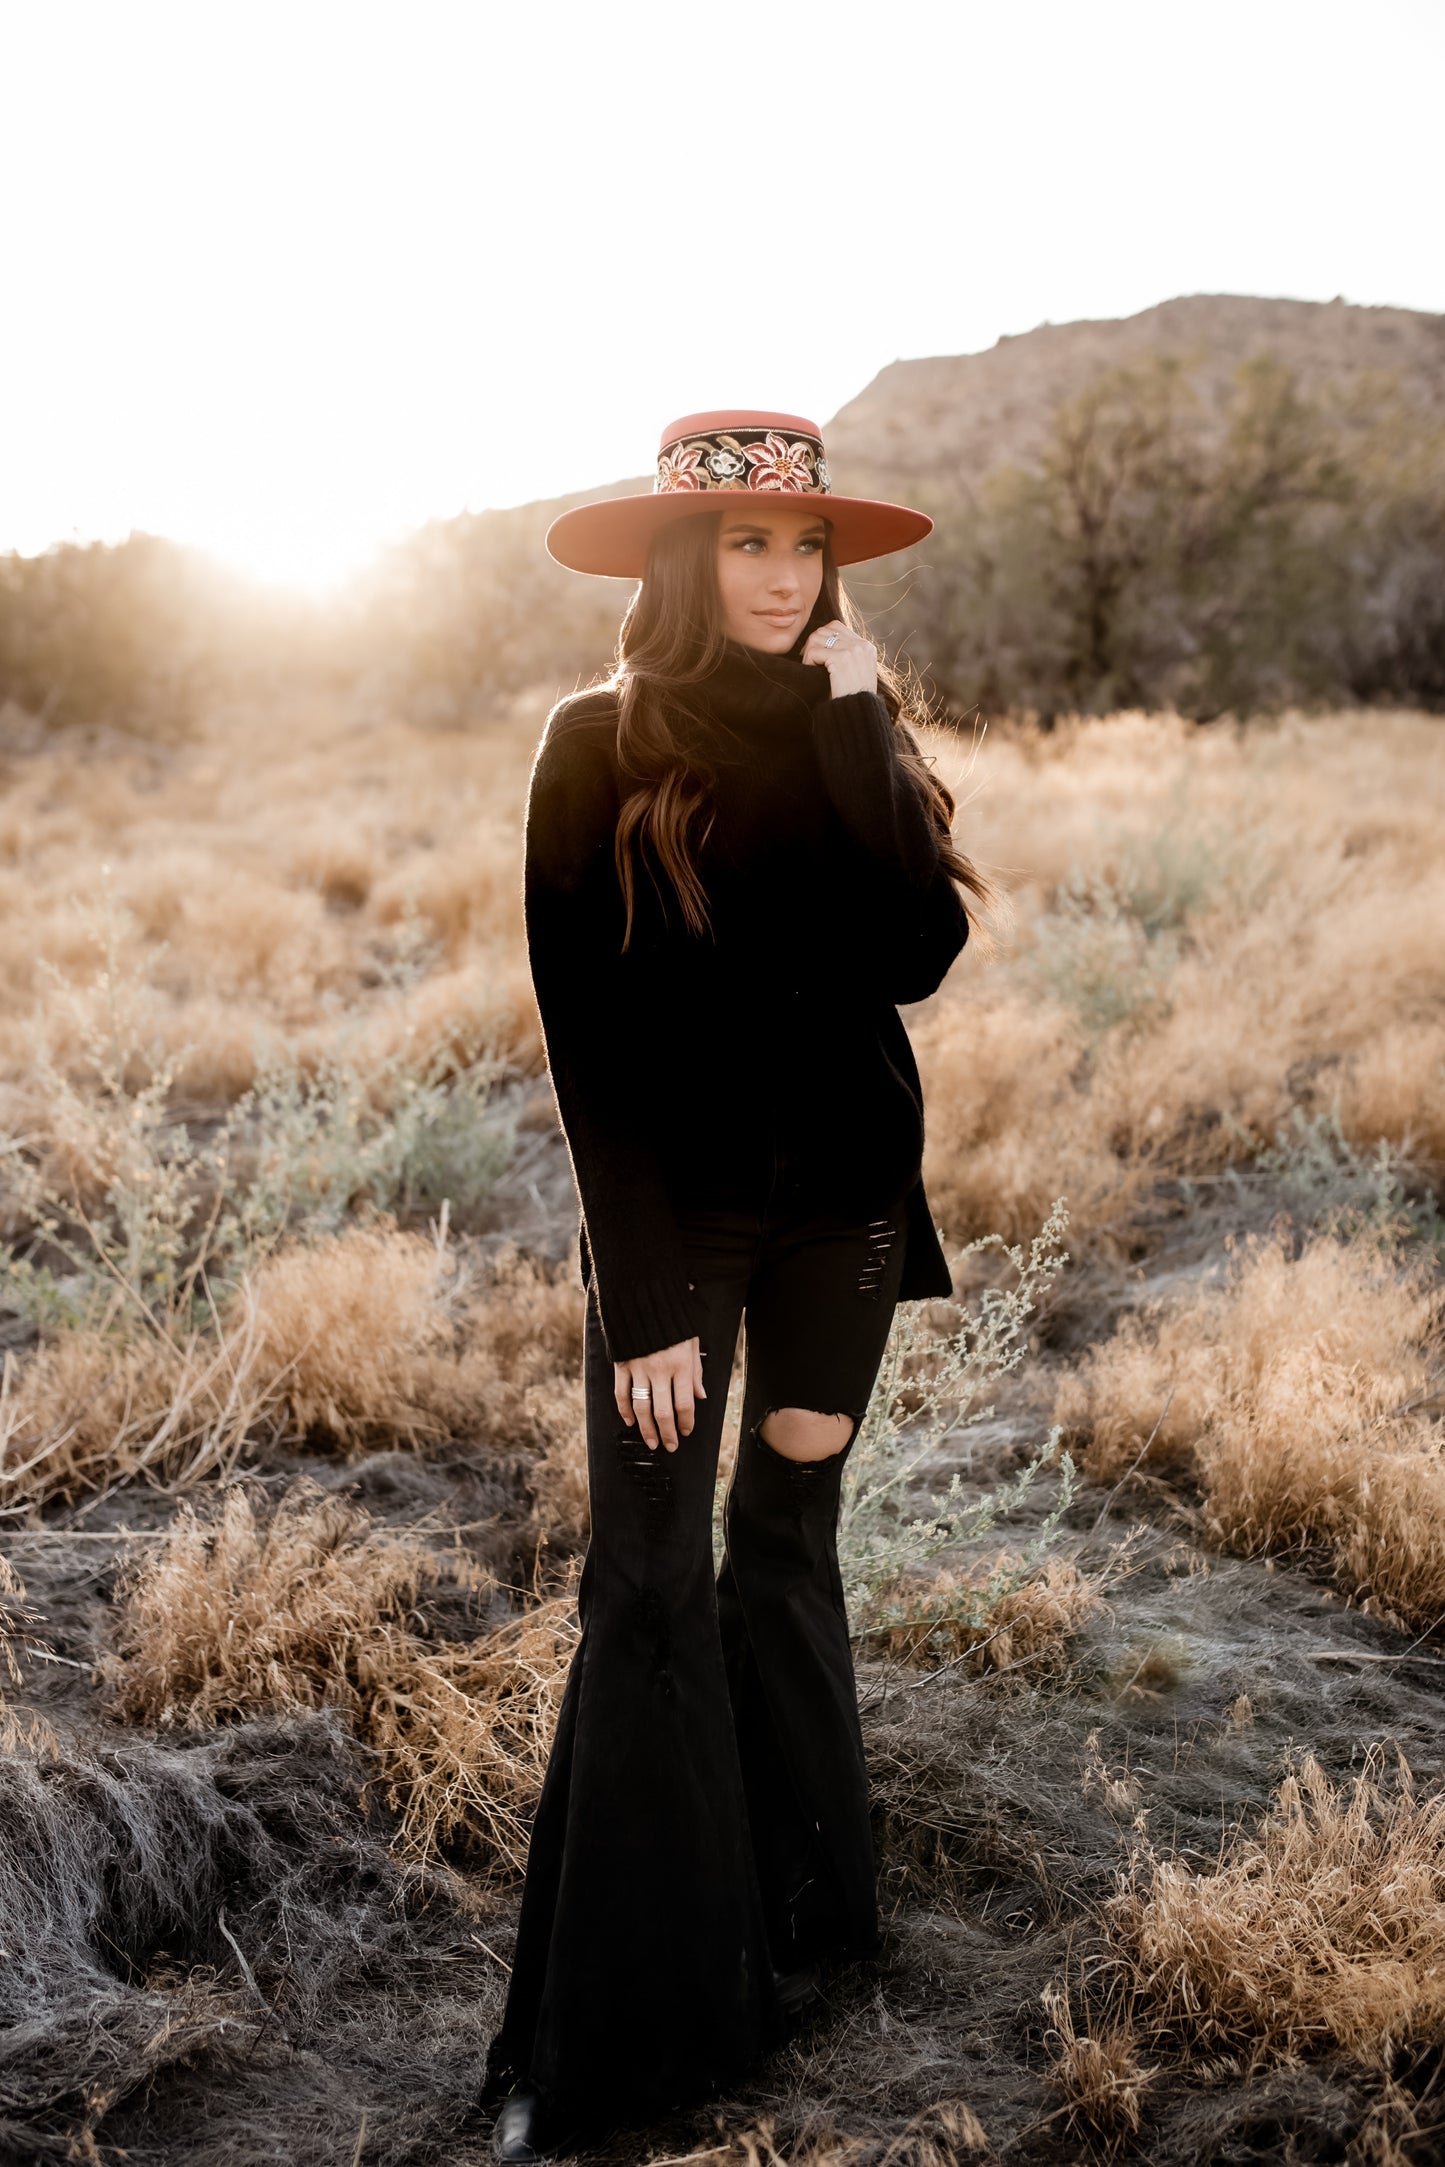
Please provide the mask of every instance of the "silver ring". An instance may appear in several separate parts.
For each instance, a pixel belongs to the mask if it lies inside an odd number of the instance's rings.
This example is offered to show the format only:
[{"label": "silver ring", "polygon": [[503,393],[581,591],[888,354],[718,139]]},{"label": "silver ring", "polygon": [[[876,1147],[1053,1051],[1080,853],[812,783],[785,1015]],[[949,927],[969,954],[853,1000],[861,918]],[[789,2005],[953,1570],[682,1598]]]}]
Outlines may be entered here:
[{"label": "silver ring", "polygon": [[831,649],[836,643],[838,635],[836,633],[827,635],[823,643],[824,647]]},{"label": "silver ring", "polygon": [[651,1389],[646,1387],[640,1388],[632,1387],[630,1394],[632,1401],[649,1402],[652,1397]]}]

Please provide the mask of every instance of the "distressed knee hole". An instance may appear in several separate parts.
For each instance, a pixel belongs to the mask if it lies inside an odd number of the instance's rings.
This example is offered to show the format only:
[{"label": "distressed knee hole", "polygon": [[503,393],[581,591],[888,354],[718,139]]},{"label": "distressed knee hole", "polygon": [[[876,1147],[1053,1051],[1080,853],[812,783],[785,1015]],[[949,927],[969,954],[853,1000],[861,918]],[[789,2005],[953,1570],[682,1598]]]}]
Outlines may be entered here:
[{"label": "distressed knee hole", "polygon": [[758,1435],[774,1452],[796,1464],[817,1463],[834,1457],[845,1449],[852,1438],[854,1427],[853,1417],[843,1413],[827,1414],[796,1408],[787,1407],[771,1411],[758,1425]]}]

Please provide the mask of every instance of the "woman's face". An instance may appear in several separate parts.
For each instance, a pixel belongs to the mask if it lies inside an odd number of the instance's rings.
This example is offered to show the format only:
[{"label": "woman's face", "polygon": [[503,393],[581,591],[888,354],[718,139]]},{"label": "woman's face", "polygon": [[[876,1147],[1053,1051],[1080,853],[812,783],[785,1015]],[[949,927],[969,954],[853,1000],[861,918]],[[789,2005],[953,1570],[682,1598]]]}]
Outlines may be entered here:
[{"label": "woman's face", "polygon": [[823,518],[804,505],[773,505],[752,496],[745,504],[723,512],[718,533],[717,579],[726,633],[730,639],[765,653],[784,654],[792,647],[812,612],[822,585],[826,528]]}]

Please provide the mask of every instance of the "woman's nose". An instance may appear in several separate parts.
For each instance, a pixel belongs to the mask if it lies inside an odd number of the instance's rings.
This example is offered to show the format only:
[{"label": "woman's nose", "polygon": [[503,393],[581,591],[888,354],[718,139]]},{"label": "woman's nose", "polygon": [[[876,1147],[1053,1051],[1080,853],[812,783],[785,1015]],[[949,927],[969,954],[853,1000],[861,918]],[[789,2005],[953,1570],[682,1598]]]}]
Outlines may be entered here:
[{"label": "woman's nose", "polygon": [[796,567],[786,559],[779,559],[770,567],[769,588],[774,593],[792,595],[797,591],[798,577]]}]

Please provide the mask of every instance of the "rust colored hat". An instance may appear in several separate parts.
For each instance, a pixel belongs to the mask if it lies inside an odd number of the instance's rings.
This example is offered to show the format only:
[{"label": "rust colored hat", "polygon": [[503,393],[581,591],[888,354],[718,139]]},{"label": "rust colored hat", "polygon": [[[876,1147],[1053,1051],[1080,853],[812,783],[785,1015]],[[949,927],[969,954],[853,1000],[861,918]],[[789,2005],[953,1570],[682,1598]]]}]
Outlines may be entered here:
[{"label": "rust colored hat", "polygon": [[888,554],[923,539],[934,522],[922,512],[885,502],[834,495],[817,424],[794,415],[747,411],[725,411],[686,416],[664,429],[653,492],[602,501],[568,510],[552,523],[546,535],[546,547],[556,561],[579,572],[627,578],[642,577],[652,541],[661,528],[680,518],[723,510],[722,496],[748,493],[815,503],[820,516],[829,521],[833,558],[840,566]]}]

